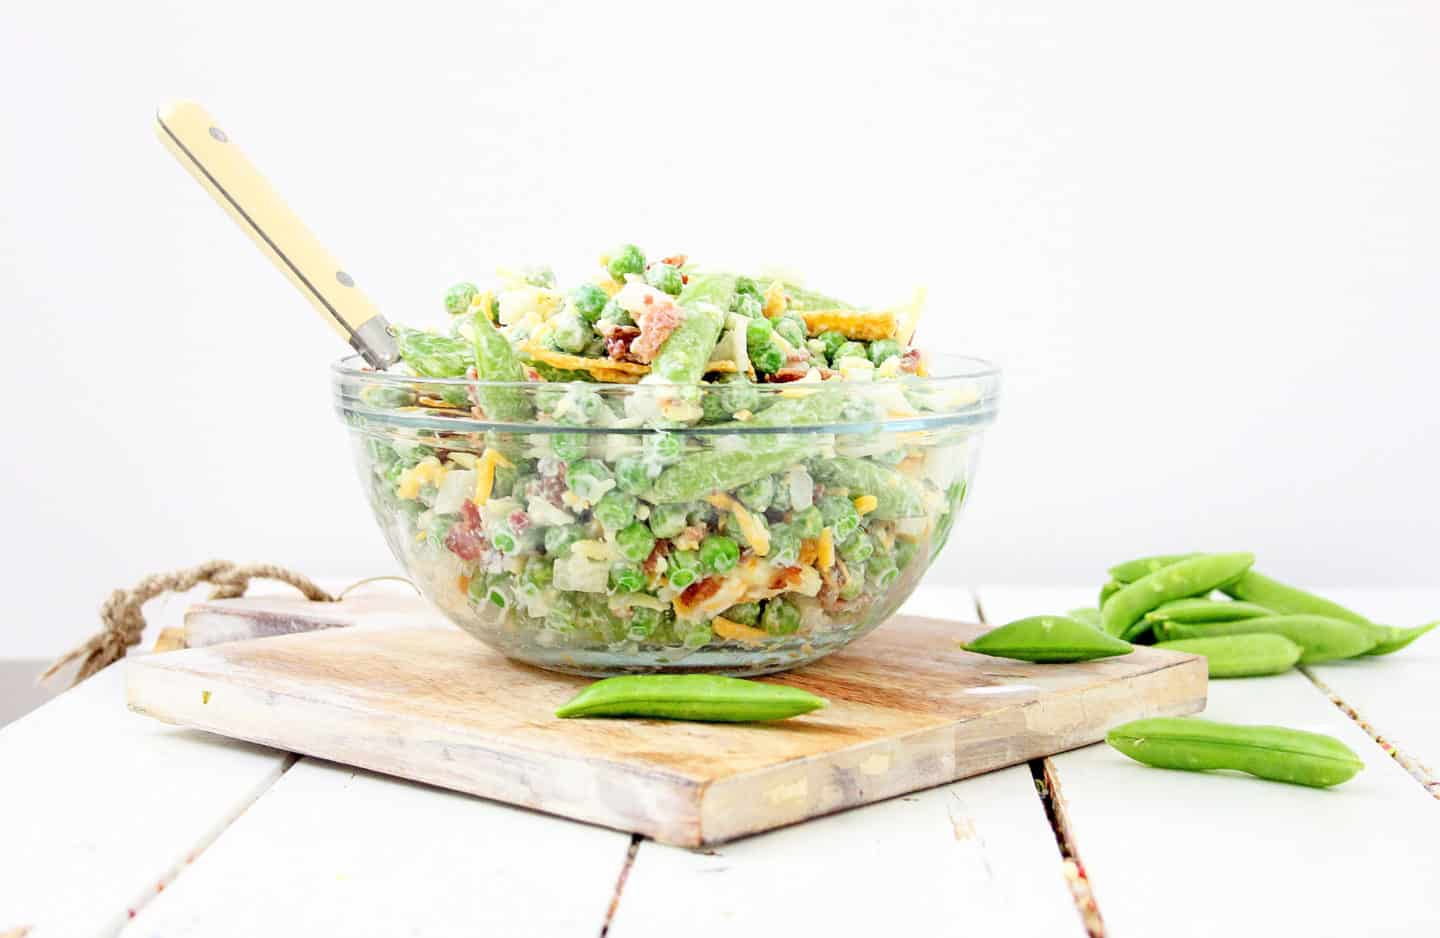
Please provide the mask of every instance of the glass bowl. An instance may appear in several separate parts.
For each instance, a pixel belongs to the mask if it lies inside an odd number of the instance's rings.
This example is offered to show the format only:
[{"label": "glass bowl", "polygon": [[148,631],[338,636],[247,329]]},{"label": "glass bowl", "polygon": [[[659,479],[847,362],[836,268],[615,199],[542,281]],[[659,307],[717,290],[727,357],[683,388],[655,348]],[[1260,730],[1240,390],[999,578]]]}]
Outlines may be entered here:
[{"label": "glass bowl", "polygon": [[[983,432],[996,416],[1000,372],[983,360],[938,355],[929,362],[933,375],[872,382],[671,385],[443,380],[374,372],[353,356],[331,368],[336,407],[350,432],[356,466],[376,520],[394,554],[423,594],[461,628],[507,656],[543,668],[585,675],[674,672],[756,675],[797,667],[829,654],[881,625],[906,600],[945,544],[970,489]],[[507,414],[513,422],[484,419],[484,413]]]}]

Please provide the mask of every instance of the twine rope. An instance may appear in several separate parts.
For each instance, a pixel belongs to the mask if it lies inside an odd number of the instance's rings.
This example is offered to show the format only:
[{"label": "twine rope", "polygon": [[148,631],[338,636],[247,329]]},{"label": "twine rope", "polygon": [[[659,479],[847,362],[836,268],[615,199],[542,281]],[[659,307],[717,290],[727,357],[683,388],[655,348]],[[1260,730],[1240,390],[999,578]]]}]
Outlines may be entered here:
[{"label": "twine rope", "polygon": [[314,602],[336,602],[342,597],[333,596],[303,575],[274,564],[240,564],[216,560],[181,570],[147,576],[129,590],[114,590],[101,606],[100,617],[104,628],[56,660],[39,678],[45,682],[77,659],[81,662],[73,683],[77,684],[125,656],[130,648],[141,641],[146,625],[142,610],[146,602],[165,593],[184,593],[205,582],[213,585],[210,600],[243,597],[252,579],[267,579],[288,584]]}]

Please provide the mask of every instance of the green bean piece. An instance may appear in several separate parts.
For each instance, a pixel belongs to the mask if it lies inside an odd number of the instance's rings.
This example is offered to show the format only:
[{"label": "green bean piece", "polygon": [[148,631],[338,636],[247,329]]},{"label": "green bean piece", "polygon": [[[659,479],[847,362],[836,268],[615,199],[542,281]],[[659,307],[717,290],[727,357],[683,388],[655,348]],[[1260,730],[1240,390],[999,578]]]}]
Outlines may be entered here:
[{"label": "green bean piece", "polygon": [[1206,658],[1209,678],[1235,678],[1276,674],[1289,670],[1298,662],[1303,652],[1301,646],[1282,635],[1271,633],[1256,633],[1173,640],[1157,642],[1154,647],[1200,655]]},{"label": "green bean piece", "polygon": [[830,486],[842,486],[848,488],[852,498],[861,495],[873,495],[877,500],[876,508],[866,516],[874,520],[895,520],[925,515],[923,500],[915,484],[908,476],[884,465],[862,458],[837,456],[832,458],[813,460],[809,471],[816,480]]},{"label": "green bean piece", "polygon": [[[509,341],[501,335],[485,316],[478,314],[474,318],[474,362],[479,382],[525,382],[525,370]],[[498,388],[476,386],[476,398],[485,414],[491,420],[510,422],[523,422],[531,417],[533,408],[523,388]]]},{"label": "green bean piece", "polygon": [[1229,601],[1219,601],[1200,598],[1190,598],[1170,601],[1147,613],[1144,618],[1149,621],[1206,622],[1233,621],[1241,619],[1262,617],[1274,615],[1275,611],[1252,603]]},{"label": "green bean piece", "polygon": [[1299,614],[1270,616],[1225,622],[1191,623],[1168,622],[1166,633],[1176,639],[1198,638],[1259,633],[1268,633],[1282,635],[1301,646],[1303,651],[1299,661],[1301,665],[1359,656],[1375,646],[1378,642],[1372,629],[1348,621],[1315,615]]},{"label": "green bean piece", "polygon": [[745,450],[729,453],[713,452],[699,453],[665,469],[655,480],[646,499],[657,503],[688,502],[718,491],[726,492],[804,461],[811,451],[809,445],[793,445],[772,449]]},{"label": "green bean piece", "polygon": [[1440,625],[1440,621],[1410,628],[1387,626],[1377,626],[1381,631],[1376,645],[1364,653],[1364,656],[1386,655],[1402,649],[1423,635]]},{"label": "green bean piece", "polygon": [[395,325],[394,330],[397,347],[402,359],[418,376],[438,378],[452,378],[463,377],[474,362],[474,354],[469,344],[465,340]]},{"label": "green bean piece", "polygon": [[1222,769],[1238,770],[1260,778],[1315,787],[1328,787],[1345,782],[1364,768],[1364,763],[1348,746],[1329,736],[1276,726],[1227,724],[1195,718],[1162,717],[1137,720],[1111,729],[1105,738],[1108,744],[1132,759],[1155,767],[1195,771]]},{"label": "green bean piece", "polygon": [[1138,558],[1112,567],[1108,571],[1112,580],[1123,584],[1129,584],[1141,578],[1180,561],[1192,558],[1199,555],[1194,553],[1182,554],[1158,555]]},{"label": "green bean piece", "polygon": [[1254,603],[1281,614],[1308,614],[1343,620],[1367,627],[1374,625],[1368,619],[1332,601],[1273,579],[1251,570],[1234,582],[1220,587],[1222,591],[1236,599]]},{"label": "green bean piece", "polygon": [[1102,609],[1102,620],[1105,630],[1114,636],[1123,636],[1141,621],[1143,616],[1167,601],[1201,595],[1241,574],[1254,563],[1254,554],[1240,552],[1236,553],[1197,555],[1162,568],[1129,584],[1108,599]]},{"label": "green bean piece", "polygon": [[[629,675],[605,679],[588,686],[556,711],[556,716],[563,718],[604,716],[611,717],[625,716],[708,722],[762,722],[784,719],[816,710],[828,704],[825,699],[795,687],[706,674],[680,675]],[[709,641],[710,629],[704,627],[705,640]]]},{"label": "green bean piece", "polygon": [[1132,645],[1104,632],[1067,616],[1036,616],[1018,620],[996,628],[963,645],[964,650],[987,655],[1035,662],[1054,663],[1082,661],[1131,653]]}]

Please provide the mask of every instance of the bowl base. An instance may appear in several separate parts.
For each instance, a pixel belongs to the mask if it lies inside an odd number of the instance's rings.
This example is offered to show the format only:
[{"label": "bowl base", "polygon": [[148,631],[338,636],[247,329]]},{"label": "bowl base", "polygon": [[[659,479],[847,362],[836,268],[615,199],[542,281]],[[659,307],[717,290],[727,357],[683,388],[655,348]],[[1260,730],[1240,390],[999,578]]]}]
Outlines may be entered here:
[{"label": "bowl base", "polygon": [[502,649],[508,657],[539,668],[569,674],[600,678],[634,674],[662,674],[705,673],[737,677],[754,677],[802,667],[837,650],[842,642],[833,647],[821,648],[811,646],[804,651],[779,652],[760,658],[751,650],[708,649],[672,656],[661,653],[647,654],[631,652],[619,653],[597,650],[558,649],[551,650],[528,648],[522,652],[511,648]]}]

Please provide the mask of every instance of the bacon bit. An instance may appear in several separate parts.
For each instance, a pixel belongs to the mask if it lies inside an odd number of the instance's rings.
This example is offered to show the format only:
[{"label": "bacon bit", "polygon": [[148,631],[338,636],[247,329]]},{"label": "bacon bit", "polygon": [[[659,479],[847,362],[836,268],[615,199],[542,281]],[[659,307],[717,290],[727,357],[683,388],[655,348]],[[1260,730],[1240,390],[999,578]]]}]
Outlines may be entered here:
[{"label": "bacon bit", "polygon": [[682,274],[682,284],[688,284],[690,279],[688,274]]},{"label": "bacon bit", "polygon": [[625,360],[630,354],[632,342],[638,335],[638,329],[635,335],[614,335],[604,340],[607,356],[611,359],[617,361]]},{"label": "bacon bit", "polygon": [[717,593],[721,587],[723,581],[717,577],[708,577],[692,584],[681,593],[679,599],[681,605],[686,608],[693,608],[694,606]]},{"label": "bacon bit", "polygon": [[650,554],[643,563],[642,568],[647,576],[653,576],[657,573],[660,560],[668,556],[669,550],[669,543],[664,540],[657,540]]},{"label": "bacon bit", "polygon": [[701,524],[687,526],[673,541],[675,547],[682,550],[695,549],[703,539],[707,532],[706,526]]},{"label": "bacon bit", "polygon": [[480,529],[463,522],[459,522],[452,526],[445,539],[445,547],[463,560],[475,562],[490,545]]},{"label": "bacon bit", "polygon": [[531,526],[531,519],[524,511],[518,510],[510,514],[507,519],[514,533],[521,534]]},{"label": "bacon bit", "polygon": [[646,294],[642,299],[643,303],[648,306],[653,304],[653,296]]},{"label": "bacon bit", "polygon": [[918,349],[912,348],[901,355],[899,366],[900,371],[907,373],[913,374],[917,372],[920,366],[920,353]]},{"label": "bacon bit", "polygon": [[809,369],[803,369],[783,368],[765,377],[769,383],[787,383],[802,380],[806,375]]},{"label": "bacon bit", "polygon": [[803,574],[802,568],[796,565],[775,570],[769,583],[770,589],[783,591],[799,585]]},{"label": "bacon bit", "polygon": [[[642,334],[631,345],[631,355],[641,362],[649,363],[669,336],[679,325],[682,319],[679,310],[673,302],[650,304],[636,317]],[[647,295],[646,302],[651,299]]]},{"label": "bacon bit", "polygon": [[687,254],[674,254],[661,259],[660,263],[678,267],[682,267],[688,260]]}]

